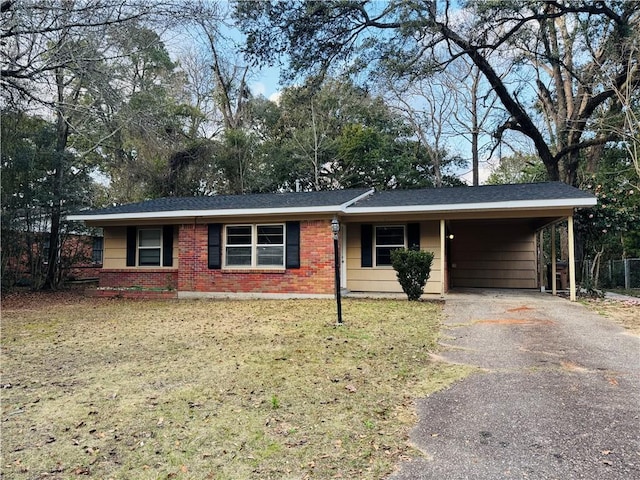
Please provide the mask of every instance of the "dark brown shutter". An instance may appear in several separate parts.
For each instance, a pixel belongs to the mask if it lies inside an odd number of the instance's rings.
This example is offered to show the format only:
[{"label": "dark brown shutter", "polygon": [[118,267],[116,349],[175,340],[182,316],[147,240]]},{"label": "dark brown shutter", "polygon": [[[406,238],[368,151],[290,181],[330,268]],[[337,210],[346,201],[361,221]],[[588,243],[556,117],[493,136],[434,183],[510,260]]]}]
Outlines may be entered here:
[{"label": "dark brown shutter", "polygon": [[291,222],[286,222],[286,256],[285,267],[288,269],[300,269],[300,222],[296,221]]},{"label": "dark brown shutter", "polygon": [[173,256],[173,226],[168,225],[163,227],[163,254],[162,265],[166,267],[172,266]]},{"label": "dark brown shutter", "polygon": [[407,244],[409,250],[420,250],[420,223],[409,223],[407,226]]},{"label": "dark brown shutter", "polygon": [[362,224],[361,227],[361,267],[372,267],[373,263],[372,261],[373,257],[373,225],[369,224]]},{"label": "dark brown shutter", "polygon": [[221,243],[222,224],[218,223],[208,225],[208,269],[221,269]]},{"label": "dark brown shutter", "polygon": [[126,233],[126,266],[130,267],[135,266],[136,262],[136,255],[137,229],[134,225],[127,228]]}]

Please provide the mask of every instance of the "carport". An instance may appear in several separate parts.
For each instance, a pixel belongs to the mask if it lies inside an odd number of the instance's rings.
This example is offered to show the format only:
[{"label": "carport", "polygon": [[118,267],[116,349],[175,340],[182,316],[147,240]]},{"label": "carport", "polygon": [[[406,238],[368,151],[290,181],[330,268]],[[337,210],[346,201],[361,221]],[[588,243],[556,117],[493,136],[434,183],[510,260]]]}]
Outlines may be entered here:
[{"label": "carport", "polygon": [[[596,199],[593,195],[560,182],[414,190],[395,190],[376,192],[346,207],[339,218],[346,226],[342,231],[342,287],[351,292],[402,292],[389,264],[376,261],[376,255],[392,248],[420,248],[434,253],[431,275],[424,293],[444,295],[451,288],[541,289],[545,285],[542,234],[546,228],[553,230],[558,223],[566,221],[566,246],[562,250],[567,256],[570,297],[575,301],[576,295],[573,217],[575,209],[596,205]],[[556,278],[556,263],[551,261],[552,278]],[[556,259],[556,244],[552,243],[551,257]],[[393,241],[384,235],[393,231]],[[556,294],[556,284],[552,281],[551,290]]]},{"label": "carport", "polygon": [[545,273],[546,264],[550,264],[550,278],[557,279],[556,262],[544,260],[544,231],[549,229],[551,241],[551,258],[555,258],[559,246],[554,242],[556,225],[566,223],[566,244],[561,249],[568,257],[560,259],[567,263],[568,271],[568,287],[571,293],[571,298],[575,298],[575,267],[574,250],[573,215],[562,217],[496,218],[453,220],[446,222],[445,242],[449,288],[476,288],[549,289],[556,295],[557,281],[548,282]]}]

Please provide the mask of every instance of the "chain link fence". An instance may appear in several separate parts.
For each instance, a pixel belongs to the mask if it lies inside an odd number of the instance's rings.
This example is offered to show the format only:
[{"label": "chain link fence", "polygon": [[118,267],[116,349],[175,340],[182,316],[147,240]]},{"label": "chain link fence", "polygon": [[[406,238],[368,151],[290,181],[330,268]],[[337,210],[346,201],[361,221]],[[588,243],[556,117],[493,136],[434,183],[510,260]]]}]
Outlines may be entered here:
[{"label": "chain link fence", "polygon": [[[597,284],[599,289],[606,288],[623,288],[627,289],[636,288],[640,288],[640,258],[634,258],[630,259],[612,260],[601,261],[600,264]],[[593,260],[586,260],[583,265],[582,278],[589,278],[593,264]]]}]

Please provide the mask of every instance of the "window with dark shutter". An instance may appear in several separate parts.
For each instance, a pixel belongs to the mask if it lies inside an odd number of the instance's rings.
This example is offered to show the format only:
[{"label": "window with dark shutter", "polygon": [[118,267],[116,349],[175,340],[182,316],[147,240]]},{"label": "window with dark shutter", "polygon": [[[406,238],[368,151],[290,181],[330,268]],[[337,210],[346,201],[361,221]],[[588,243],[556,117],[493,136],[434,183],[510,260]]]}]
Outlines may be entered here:
[{"label": "window with dark shutter", "polygon": [[137,234],[137,229],[134,225],[127,228],[126,233],[126,266],[130,267],[136,265],[136,256]]},{"label": "window with dark shutter", "polygon": [[401,225],[402,226],[391,225],[393,226],[375,226],[375,262],[376,266],[391,266],[391,251],[405,248],[405,227]]},{"label": "window with dark shutter", "polygon": [[295,221],[286,223],[286,268],[293,269],[300,269],[300,222]]},{"label": "window with dark shutter", "polygon": [[221,239],[222,225],[218,223],[208,225],[208,269],[221,269]]},{"label": "window with dark shutter", "polygon": [[373,267],[373,226],[369,224],[362,224],[361,227],[361,267]]},{"label": "window with dark shutter", "polygon": [[166,267],[171,267],[173,262],[173,226],[169,225],[163,227],[162,237],[163,247],[163,260],[162,264]]},{"label": "window with dark shutter", "polygon": [[407,245],[408,249],[413,250],[420,250],[420,223],[409,223],[407,226]]}]

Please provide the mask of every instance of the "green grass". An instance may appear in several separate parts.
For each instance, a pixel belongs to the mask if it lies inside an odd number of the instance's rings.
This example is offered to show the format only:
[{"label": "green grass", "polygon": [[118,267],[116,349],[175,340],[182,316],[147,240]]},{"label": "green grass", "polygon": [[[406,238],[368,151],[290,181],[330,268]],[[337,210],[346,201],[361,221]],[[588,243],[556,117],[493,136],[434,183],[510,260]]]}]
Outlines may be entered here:
[{"label": "green grass", "polygon": [[335,327],[335,307],[332,301],[205,301],[149,302],[118,300],[84,300],[67,305],[38,304],[34,307],[3,311],[2,340],[2,467],[7,479],[72,478],[79,475],[107,479],[205,479],[384,478],[401,459],[419,454],[407,445],[407,433],[415,421],[413,399],[445,387],[470,372],[466,368],[433,363],[428,355],[438,348],[440,305],[407,301],[347,300],[343,304],[345,326]]}]

